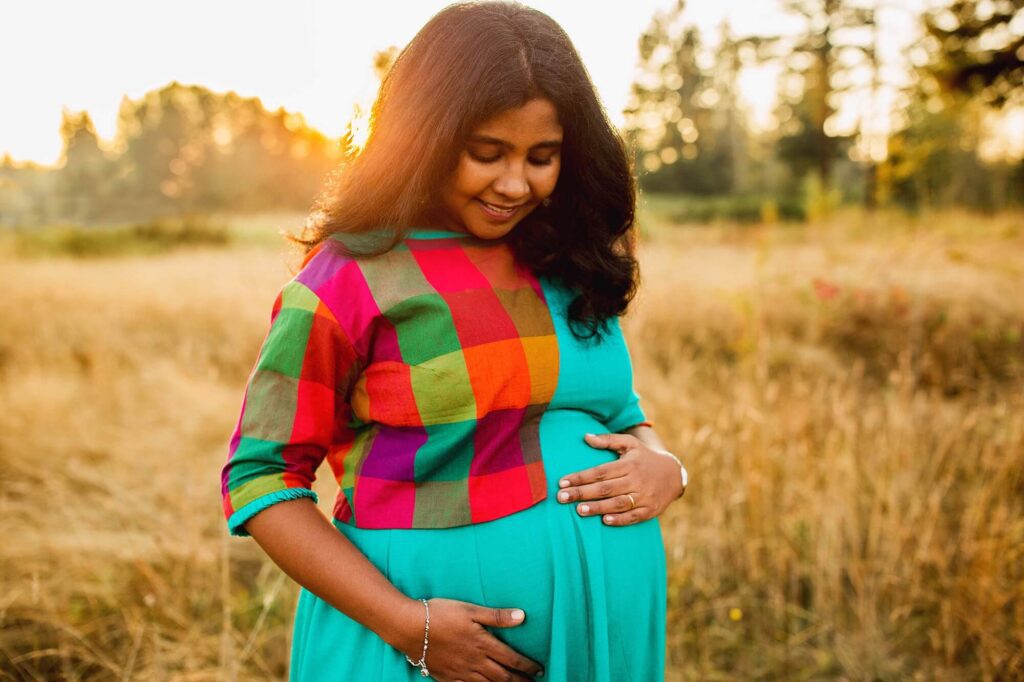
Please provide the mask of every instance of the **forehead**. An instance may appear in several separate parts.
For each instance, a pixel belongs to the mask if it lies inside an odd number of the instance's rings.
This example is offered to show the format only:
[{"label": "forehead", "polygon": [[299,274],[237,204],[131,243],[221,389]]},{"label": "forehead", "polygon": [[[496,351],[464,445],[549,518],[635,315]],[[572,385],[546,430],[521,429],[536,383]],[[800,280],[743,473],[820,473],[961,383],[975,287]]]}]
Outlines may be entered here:
[{"label": "forehead", "polygon": [[548,99],[534,99],[521,106],[501,112],[483,122],[474,128],[471,135],[491,137],[514,143],[526,143],[526,147],[536,142],[562,138],[562,129],[555,106]]}]

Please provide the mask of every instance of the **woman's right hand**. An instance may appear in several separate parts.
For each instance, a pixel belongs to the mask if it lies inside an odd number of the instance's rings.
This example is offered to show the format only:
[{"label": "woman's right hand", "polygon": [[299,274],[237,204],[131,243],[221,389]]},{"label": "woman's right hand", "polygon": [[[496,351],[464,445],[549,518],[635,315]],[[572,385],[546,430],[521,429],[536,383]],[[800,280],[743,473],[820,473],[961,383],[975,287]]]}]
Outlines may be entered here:
[{"label": "woman's right hand", "polygon": [[[443,682],[506,682],[512,680],[531,680],[543,671],[540,664],[514,650],[487,630],[485,626],[502,627],[516,627],[525,621],[513,619],[513,608],[494,608],[451,599],[431,598],[429,602],[430,620],[426,664],[431,678]],[[419,661],[423,652],[423,640],[426,610],[421,600],[410,600],[408,609],[403,612],[402,619],[403,642],[396,644],[397,648],[414,661]]]}]

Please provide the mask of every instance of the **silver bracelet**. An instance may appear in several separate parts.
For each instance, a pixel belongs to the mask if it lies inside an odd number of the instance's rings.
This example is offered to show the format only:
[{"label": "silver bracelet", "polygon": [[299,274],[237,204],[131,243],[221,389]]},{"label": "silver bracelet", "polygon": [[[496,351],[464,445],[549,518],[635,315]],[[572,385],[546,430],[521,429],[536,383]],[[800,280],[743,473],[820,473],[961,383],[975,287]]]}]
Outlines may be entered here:
[{"label": "silver bracelet", "polygon": [[419,661],[414,661],[406,655],[407,661],[412,665],[420,668],[420,673],[422,677],[428,677],[430,673],[426,665],[425,659],[428,645],[429,625],[429,621],[430,617],[428,600],[424,598],[420,598],[426,609],[426,614],[425,629],[423,651]]}]

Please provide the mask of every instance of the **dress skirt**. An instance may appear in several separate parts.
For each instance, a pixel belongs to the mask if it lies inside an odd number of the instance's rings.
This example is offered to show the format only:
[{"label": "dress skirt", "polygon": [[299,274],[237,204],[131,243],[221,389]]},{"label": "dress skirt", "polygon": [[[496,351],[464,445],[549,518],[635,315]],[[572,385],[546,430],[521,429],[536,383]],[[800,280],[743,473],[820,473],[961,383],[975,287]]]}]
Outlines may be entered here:
[{"label": "dress skirt", "polygon": [[[527,509],[487,522],[442,529],[362,529],[335,521],[335,525],[403,593],[413,598],[444,597],[492,607],[519,607],[527,613],[523,624],[508,628],[487,627],[498,639],[545,666],[544,680],[555,682],[656,682],[664,680],[666,584],[665,552],[658,518],[623,526],[606,526],[599,516],[579,516],[575,503],[560,503],[556,498],[559,477],[616,459],[614,451],[593,448],[583,441],[584,432],[605,433],[609,430],[586,411],[554,408],[543,416],[540,426],[541,450],[548,478],[548,497]],[[347,680],[391,682],[423,680],[419,669],[409,664],[404,654],[352,619],[304,589],[300,593],[294,627],[290,674],[292,682]]]}]

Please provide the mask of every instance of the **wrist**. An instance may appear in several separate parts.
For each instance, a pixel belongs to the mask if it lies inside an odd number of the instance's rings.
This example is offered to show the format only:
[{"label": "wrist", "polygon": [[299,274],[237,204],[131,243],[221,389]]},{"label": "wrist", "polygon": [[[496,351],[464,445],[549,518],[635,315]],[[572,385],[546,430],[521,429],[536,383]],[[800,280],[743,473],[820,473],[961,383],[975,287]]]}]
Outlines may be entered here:
[{"label": "wrist", "polygon": [[403,597],[402,603],[393,611],[393,617],[389,619],[385,627],[378,633],[385,642],[406,655],[417,661],[422,653],[426,616],[425,608],[421,600],[407,597]]},{"label": "wrist", "polygon": [[680,491],[676,499],[680,498],[685,494],[688,484],[688,471],[678,456],[668,450],[660,449],[654,449],[653,452],[670,457],[676,461],[680,468],[680,478],[679,476]]}]

